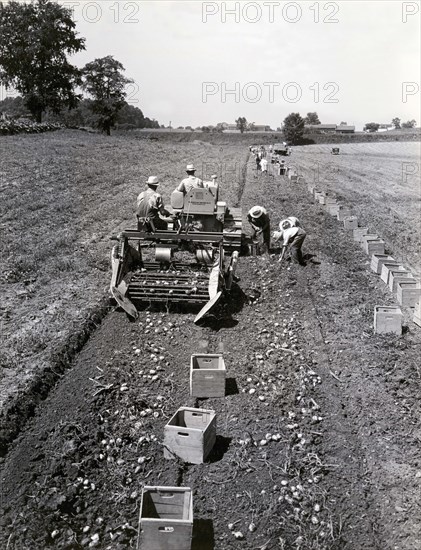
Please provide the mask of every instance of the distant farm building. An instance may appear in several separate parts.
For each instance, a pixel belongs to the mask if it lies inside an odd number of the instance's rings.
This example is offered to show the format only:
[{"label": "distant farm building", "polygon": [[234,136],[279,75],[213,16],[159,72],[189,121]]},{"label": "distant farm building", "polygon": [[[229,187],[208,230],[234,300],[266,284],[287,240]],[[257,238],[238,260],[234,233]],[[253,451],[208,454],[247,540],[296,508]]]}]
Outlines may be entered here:
[{"label": "distant farm building", "polygon": [[344,125],[340,125],[336,127],[336,133],[340,133],[345,134],[354,133],[355,131],[355,126]]},{"label": "distant farm building", "polygon": [[310,132],[331,133],[335,133],[337,126],[336,124],[309,124],[304,126],[304,128]]},{"label": "distant farm building", "polygon": [[336,134],[340,133],[347,134],[355,132],[355,126],[346,125],[342,124],[343,125],[329,124],[311,124],[305,125],[305,129],[309,133],[329,133]]}]

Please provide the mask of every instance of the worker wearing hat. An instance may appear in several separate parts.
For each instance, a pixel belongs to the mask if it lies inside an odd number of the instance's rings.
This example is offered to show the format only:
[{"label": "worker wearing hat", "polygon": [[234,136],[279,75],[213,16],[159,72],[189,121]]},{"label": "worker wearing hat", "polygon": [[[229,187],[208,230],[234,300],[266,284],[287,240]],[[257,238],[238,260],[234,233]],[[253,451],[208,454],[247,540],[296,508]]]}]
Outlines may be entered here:
[{"label": "worker wearing hat", "polygon": [[165,209],[161,195],[156,191],[159,184],[159,178],[156,176],[150,176],[147,181],[148,189],[140,193],[137,198],[137,205],[136,214],[140,224],[152,222],[155,229],[167,229],[167,223],[173,221],[169,212]]},{"label": "worker wearing hat", "polygon": [[186,194],[193,188],[203,188],[204,186],[203,181],[195,176],[195,172],[196,170],[193,164],[189,164],[186,166],[187,178],[183,179],[176,189],[178,191],[182,192]]},{"label": "worker wearing hat", "polygon": [[252,234],[251,236],[253,240],[261,235],[263,236],[263,241],[266,246],[268,253],[270,248],[270,219],[265,208],[261,206],[253,206],[248,213],[247,218],[249,222],[252,227]]},{"label": "worker wearing hat", "polygon": [[295,217],[291,216],[285,219],[280,222],[279,226],[280,232],[274,232],[273,238],[276,242],[282,238],[283,242],[281,255],[279,261],[283,260],[288,244],[290,248],[291,262],[302,265],[306,265],[303,259],[301,248],[307,233],[300,226],[300,221]]}]

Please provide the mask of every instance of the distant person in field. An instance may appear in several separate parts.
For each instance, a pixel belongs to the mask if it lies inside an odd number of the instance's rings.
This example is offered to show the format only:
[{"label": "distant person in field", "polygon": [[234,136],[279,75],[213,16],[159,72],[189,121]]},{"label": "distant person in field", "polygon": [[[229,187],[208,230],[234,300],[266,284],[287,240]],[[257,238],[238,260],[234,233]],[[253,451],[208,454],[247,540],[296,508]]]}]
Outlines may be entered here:
[{"label": "distant person in field", "polygon": [[152,222],[155,229],[167,229],[167,223],[173,221],[169,212],[165,209],[161,195],[156,191],[159,184],[159,179],[155,176],[149,176],[147,183],[148,189],[145,191],[140,193],[137,198],[137,204],[136,215],[140,224],[147,224],[148,222]]},{"label": "distant person in field", "polygon": [[268,166],[268,162],[266,158],[262,158],[260,164],[262,173],[266,173],[267,175]]},{"label": "distant person in field", "polygon": [[306,265],[303,259],[301,248],[306,236],[306,233],[300,225],[299,220],[293,216],[288,217],[280,222],[279,227],[280,231],[273,234],[273,238],[275,242],[282,240],[283,242],[281,255],[279,260],[280,262],[283,258],[289,245],[289,247],[291,258],[291,262],[297,264],[304,266]]},{"label": "distant person in field", "polygon": [[253,240],[261,236],[266,247],[268,252],[270,248],[270,241],[271,237],[270,232],[270,219],[265,208],[260,206],[253,206],[248,213],[247,218],[252,228],[252,232],[251,237]]},{"label": "distant person in field", "polygon": [[256,168],[258,172],[261,168],[261,160],[259,156],[260,155],[257,155],[255,161],[256,159]]},{"label": "distant person in field", "polygon": [[203,181],[195,176],[195,169],[193,163],[186,166],[187,177],[183,179],[176,189],[181,192],[185,195],[193,188],[204,188]]}]

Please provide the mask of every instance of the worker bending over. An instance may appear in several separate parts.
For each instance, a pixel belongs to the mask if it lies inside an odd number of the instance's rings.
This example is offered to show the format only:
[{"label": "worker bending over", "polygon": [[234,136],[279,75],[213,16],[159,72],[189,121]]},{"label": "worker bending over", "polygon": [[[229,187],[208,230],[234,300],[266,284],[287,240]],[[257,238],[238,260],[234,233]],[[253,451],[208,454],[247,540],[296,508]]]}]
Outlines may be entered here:
[{"label": "worker bending over", "polygon": [[295,217],[292,216],[281,221],[279,225],[280,231],[274,233],[273,237],[275,241],[283,240],[282,251],[279,260],[281,262],[289,245],[290,250],[291,261],[300,265],[306,265],[303,259],[301,248],[307,233],[300,226],[300,221]]}]

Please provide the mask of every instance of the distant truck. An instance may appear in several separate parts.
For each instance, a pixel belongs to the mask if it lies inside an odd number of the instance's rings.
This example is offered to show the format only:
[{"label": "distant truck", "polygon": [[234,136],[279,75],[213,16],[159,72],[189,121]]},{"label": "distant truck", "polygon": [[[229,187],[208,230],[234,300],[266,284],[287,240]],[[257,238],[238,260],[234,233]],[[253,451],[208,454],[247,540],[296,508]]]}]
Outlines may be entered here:
[{"label": "distant truck", "polygon": [[286,156],[289,154],[289,150],[288,146],[287,146],[282,143],[275,143],[273,147],[273,151],[274,153],[279,155]]}]

